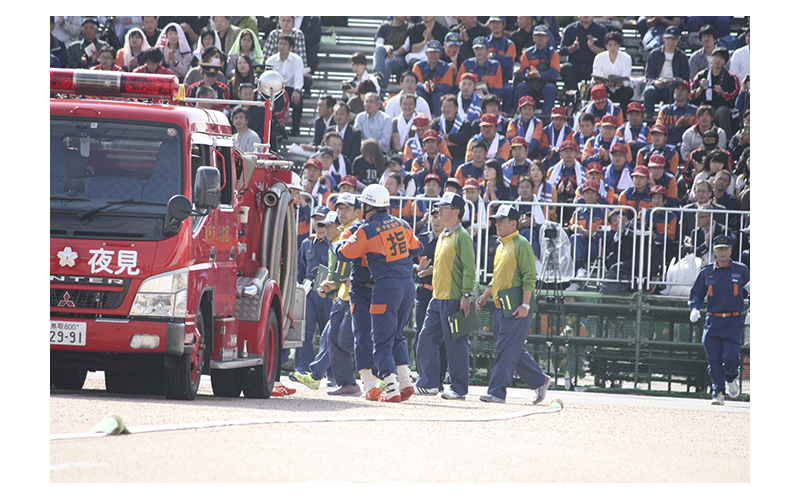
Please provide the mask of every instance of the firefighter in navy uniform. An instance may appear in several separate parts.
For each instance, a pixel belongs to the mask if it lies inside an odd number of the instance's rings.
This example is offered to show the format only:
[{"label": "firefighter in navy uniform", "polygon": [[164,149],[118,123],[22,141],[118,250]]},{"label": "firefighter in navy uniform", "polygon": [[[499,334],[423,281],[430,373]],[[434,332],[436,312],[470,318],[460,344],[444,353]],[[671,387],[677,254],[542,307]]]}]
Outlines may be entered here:
[{"label": "firefighter in navy uniform", "polygon": [[733,239],[726,235],[717,235],[713,241],[713,251],[716,258],[715,262],[704,267],[700,272],[691,290],[688,304],[691,310],[690,320],[695,323],[700,317],[700,308],[708,295],[707,313],[703,329],[702,341],[708,362],[708,370],[712,383],[712,405],[724,405],[724,398],[726,394],[731,398],[737,398],[740,391],[736,383],[739,373],[741,340],[744,324],[744,291],[750,280],[750,271],[744,264],[731,260]]},{"label": "firefighter in navy uniform", "polygon": [[342,243],[334,245],[334,251],[338,258],[352,259],[366,255],[368,268],[375,283],[372,291],[370,311],[372,324],[373,355],[379,378],[384,381],[386,389],[380,400],[386,402],[398,402],[409,398],[414,391],[411,379],[409,354],[403,331],[404,325],[408,323],[414,303],[415,289],[412,277],[413,269],[413,257],[421,254],[422,248],[411,227],[403,220],[393,217],[387,212],[390,202],[387,189],[377,183],[366,187],[361,196],[362,213],[366,222],[351,236]]}]

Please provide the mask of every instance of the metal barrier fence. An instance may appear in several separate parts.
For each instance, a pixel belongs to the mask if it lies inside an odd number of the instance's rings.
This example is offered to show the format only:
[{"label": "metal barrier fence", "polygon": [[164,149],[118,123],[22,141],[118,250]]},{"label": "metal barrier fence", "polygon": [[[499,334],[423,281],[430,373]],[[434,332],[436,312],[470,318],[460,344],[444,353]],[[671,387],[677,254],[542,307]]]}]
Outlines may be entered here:
[{"label": "metal barrier fence", "polygon": [[[704,213],[702,209],[670,208],[653,208],[638,214],[631,207],[595,204],[585,206],[591,221],[599,210],[595,237],[598,241],[597,251],[590,244],[585,259],[589,264],[586,276],[577,277],[574,266],[577,254],[574,245],[570,245],[572,271],[562,282],[581,283],[582,291],[563,290],[565,316],[561,316],[556,304],[540,303],[525,347],[558,385],[562,385],[567,371],[578,389],[628,389],[687,394],[698,396],[711,391],[702,342],[702,320],[690,324],[686,295],[678,294],[663,295],[651,293],[656,286],[691,287],[696,275],[686,274],[667,278],[671,256],[680,259],[680,249],[689,227],[697,227],[697,214]],[[479,329],[470,334],[471,383],[486,384],[491,373],[495,346],[491,331],[491,310],[479,312]],[[491,226],[486,219],[477,221],[475,293],[482,293],[492,276],[491,271],[494,239]],[[710,210],[721,226],[713,226],[711,239],[721,227],[732,228],[737,235],[734,259],[747,248],[741,231],[750,212]],[[659,247],[659,253],[647,252],[660,238],[652,229],[664,212],[673,212],[676,220],[676,235],[672,242],[674,253],[664,246]],[[569,203],[519,202],[494,201],[485,205],[487,216],[500,204],[511,203],[521,207],[555,207],[559,227],[568,221],[570,212],[581,206]],[[633,257],[629,262],[608,259],[610,253],[622,254],[622,238],[613,239],[622,229],[618,221],[610,217],[615,209],[625,214],[632,237],[631,246]],[[744,398],[749,398],[749,327],[744,327],[740,384]],[[408,202],[436,202],[437,198],[392,196],[402,206]],[[404,330],[410,350],[415,334],[413,316]],[[611,284],[621,285],[616,293],[599,293],[603,286]],[[701,245],[692,239],[685,249],[696,255]],[[414,227],[419,220],[417,211],[413,209],[408,217]],[[469,213],[482,210],[467,200]],[[646,271],[654,265],[661,270],[656,276]],[[532,245],[537,233],[530,231],[527,238]],[[548,276],[541,274],[539,282],[546,286]],[[336,192],[329,196],[330,207],[335,203]],[[619,269],[625,269],[627,277],[620,276]],[[556,331],[552,326],[559,323],[564,326]],[[609,269],[618,263],[616,274]],[[524,386],[520,380],[515,379],[515,385]],[[412,368],[416,368],[412,351]]]}]

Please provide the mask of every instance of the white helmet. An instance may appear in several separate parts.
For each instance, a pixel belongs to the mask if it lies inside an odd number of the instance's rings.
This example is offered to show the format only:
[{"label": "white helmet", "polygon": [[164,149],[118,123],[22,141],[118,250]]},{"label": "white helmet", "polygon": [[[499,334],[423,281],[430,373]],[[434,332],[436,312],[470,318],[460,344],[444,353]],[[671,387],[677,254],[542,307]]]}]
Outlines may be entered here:
[{"label": "white helmet", "polygon": [[360,199],[361,203],[377,208],[390,207],[390,195],[387,189],[383,186],[379,184],[373,184],[366,187],[363,191]]},{"label": "white helmet", "polygon": [[291,183],[287,184],[287,188],[291,190],[291,189],[302,190],[303,188],[300,176],[296,173],[292,172],[292,178]]}]

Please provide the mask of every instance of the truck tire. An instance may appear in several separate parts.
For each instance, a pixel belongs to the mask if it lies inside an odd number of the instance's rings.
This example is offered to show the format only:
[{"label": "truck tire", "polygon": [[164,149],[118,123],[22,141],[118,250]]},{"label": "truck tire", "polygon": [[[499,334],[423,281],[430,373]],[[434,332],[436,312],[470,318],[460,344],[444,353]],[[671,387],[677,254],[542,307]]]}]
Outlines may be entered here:
[{"label": "truck tire", "polygon": [[238,398],[242,391],[242,369],[213,369],[211,372],[211,382],[214,395],[218,397],[234,398]]},{"label": "truck tire", "polygon": [[280,344],[281,327],[278,320],[278,316],[274,308],[270,307],[269,312],[263,359],[263,364],[250,369],[243,378],[243,389],[245,397],[259,399],[266,399],[271,396],[272,390],[280,372],[280,357],[281,353]]},{"label": "truck tire", "polygon": [[87,370],[85,370],[74,368],[50,368],[50,381],[52,388],[64,390],[79,390],[83,387],[87,374]]},{"label": "truck tire", "polygon": [[202,311],[198,311],[195,322],[195,335],[193,340],[191,353],[178,357],[174,366],[166,366],[164,370],[164,392],[167,399],[188,400],[194,400],[199,388],[204,362],[204,350],[205,326]]}]

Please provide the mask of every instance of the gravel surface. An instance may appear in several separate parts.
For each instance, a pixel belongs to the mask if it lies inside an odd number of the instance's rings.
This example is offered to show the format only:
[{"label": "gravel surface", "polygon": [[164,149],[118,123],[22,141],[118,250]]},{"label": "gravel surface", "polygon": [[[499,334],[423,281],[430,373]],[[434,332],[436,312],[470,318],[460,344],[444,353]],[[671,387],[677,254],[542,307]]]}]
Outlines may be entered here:
[{"label": "gravel surface", "polygon": [[[119,396],[105,393],[102,376],[93,376],[80,392],[50,391],[50,435],[88,432],[110,412],[122,416],[132,435],[50,440],[50,482],[104,482],[359,482],[530,483],[553,482],[584,483],[623,482],[690,483],[695,482],[750,482],[750,403],[729,400],[724,407],[712,407],[707,400],[549,391],[547,401],[557,396],[566,402],[562,412],[548,412],[548,405],[531,406],[531,390],[510,389],[507,404],[483,403],[476,397],[485,393],[485,387],[471,387],[466,401],[447,401],[437,397],[415,397],[401,404],[381,404],[357,398],[336,397],[286,381],[287,385],[299,388],[294,396],[264,400],[214,398],[206,379],[195,402],[168,401],[159,397]],[[225,426],[151,432],[154,425],[226,422]],[[383,466],[388,456],[393,458],[389,476]],[[276,418],[282,422],[263,423]]]}]

